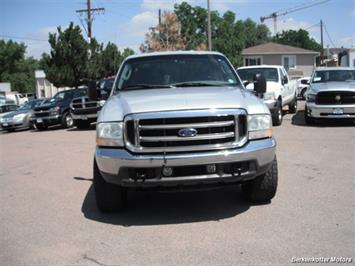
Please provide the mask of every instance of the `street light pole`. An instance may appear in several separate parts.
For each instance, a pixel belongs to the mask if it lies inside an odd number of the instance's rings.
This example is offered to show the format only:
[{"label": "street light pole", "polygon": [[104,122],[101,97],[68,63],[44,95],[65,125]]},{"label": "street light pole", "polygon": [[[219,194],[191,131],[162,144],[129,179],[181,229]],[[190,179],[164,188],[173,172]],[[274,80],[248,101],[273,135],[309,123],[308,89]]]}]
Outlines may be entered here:
[{"label": "street light pole", "polygon": [[210,0],[207,0],[208,17],[208,48],[210,52],[212,49],[211,31],[211,20],[210,5]]}]

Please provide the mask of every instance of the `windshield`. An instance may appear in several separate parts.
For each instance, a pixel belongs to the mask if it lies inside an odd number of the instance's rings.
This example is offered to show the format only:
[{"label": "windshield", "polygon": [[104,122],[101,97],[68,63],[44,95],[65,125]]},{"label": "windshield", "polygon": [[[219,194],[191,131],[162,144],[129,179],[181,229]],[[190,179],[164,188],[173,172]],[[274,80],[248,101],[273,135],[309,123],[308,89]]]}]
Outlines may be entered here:
[{"label": "windshield", "polygon": [[10,112],[13,111],[17,110],[18,107],[15,105],[2,105],[4,106],[0,106],[0,113]]},{"label": "windshield", "polygon": [[24,105],[19,108],[19,110],[26,110],[33,109],[35,107],[39,106],[41,104],[42,100],[33,100],[35,101],[30,101],[25,103]]},{"label": "windshield", "polygon": [[354,81],[355,79],[355,70],[318,70],[320,71],[315,71],[315,73],[312,80],[312,83],[335,82],[350,81]]},{"label": "windshield", "polygon": [[53,102],[63,101],[67,99],[71,98],[71,97],[73,93],[72,91],[63,91],[58,93],[52,98],[50,100],[51,104]]},{"label": "windshield", "polygon": [[226,59],[220,55],[165,55],[161,56],[155,56],[135,58],[126,61],[120,71],[118,80],[115,86],[115,91],[120,90],[139,89],[160,88],[184,86],[205,86],[240,85],[238,78],[233,69]]},{"label": "windshield", "polygon": [[267,81],[271,81],[278,82],[279,80],[277,70],[276,68],[249,68],[247,69],[238,69],[237,72],[240,78],[244,81],[253,81],[256,74],[260,74],[264,76]]}]

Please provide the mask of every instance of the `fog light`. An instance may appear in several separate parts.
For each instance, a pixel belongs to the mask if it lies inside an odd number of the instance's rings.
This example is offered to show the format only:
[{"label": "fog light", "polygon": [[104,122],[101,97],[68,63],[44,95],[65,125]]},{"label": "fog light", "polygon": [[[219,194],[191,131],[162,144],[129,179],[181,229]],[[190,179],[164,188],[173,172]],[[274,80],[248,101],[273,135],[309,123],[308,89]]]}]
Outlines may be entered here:
[{"label": "fog light", "polygon": [[173,169],[170,167],[163,167],[162,172],[163,176],[172,176],[173,173]]},{"label": "fog light", "polygon": [[216,165],[214,164],[210,164],[206,166],[206,169],[209,174],[215,173],[216,171]]}]

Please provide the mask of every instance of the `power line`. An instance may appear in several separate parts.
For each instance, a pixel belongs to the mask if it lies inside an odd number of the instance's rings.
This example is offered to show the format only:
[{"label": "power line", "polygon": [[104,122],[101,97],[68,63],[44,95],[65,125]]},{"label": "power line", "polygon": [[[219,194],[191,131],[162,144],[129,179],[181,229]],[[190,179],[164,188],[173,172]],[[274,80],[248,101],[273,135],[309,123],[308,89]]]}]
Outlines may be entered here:
[{"label": "power line", "polygon": [[327,29],[326,25],[324,25],[324,28],[329,40],[335,49],[336,47],[331,37],[330,36],[330,35]]},{"label": "power line", "polygon": [[32,38],[22,37],[7,35],[2,35],[1,33],[0,38],[13,39],[17,39],[31,41],[35,41],[46,42],[49,40],[38,39]]}]

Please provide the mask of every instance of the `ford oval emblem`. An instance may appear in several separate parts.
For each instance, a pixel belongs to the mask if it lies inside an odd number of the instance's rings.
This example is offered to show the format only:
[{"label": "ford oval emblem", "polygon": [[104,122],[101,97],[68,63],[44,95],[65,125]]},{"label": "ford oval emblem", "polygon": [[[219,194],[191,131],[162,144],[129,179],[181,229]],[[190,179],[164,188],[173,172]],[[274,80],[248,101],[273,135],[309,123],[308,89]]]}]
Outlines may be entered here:
[{"label": "ford oval emblem", "polygon": [[336,95],[335,99],[336,101],[340,101],[341,100],[341,96],[340,95]]},{"label": "ford oval emblem", "polygon": [[184,129],[180,129],[178,132],[178,135],[181,137],[192,137],[196,136],[198,132],[197,131],[196,129],[192,128],[182,128]]}]

